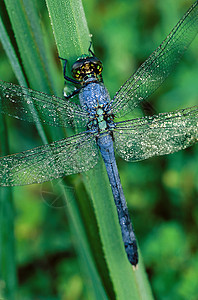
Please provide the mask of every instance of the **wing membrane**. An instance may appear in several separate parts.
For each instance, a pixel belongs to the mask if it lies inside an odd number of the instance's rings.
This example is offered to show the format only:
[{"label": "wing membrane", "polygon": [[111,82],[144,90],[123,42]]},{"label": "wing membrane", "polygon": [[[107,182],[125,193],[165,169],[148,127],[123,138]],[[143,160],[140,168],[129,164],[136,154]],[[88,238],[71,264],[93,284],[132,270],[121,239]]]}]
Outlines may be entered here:
[{"label": "wing membrane", "polygon": [[185,51],[195,37],[198,31],[198,1],[196,1],[182,18],[163,42],[150,56],[140,67],[124,84],[117,93],[113,99],[112,109],[116,117],[121,117],[132,110],[141,102],[149,97],[163,82],[173,70],[178,62],[179,62]]},{"label": "wing membrane", "polygon": [[140,118],[135,120],[117,123],[114,133],[115,146],[118,153],[122,158],[128,161],[136,161],[143,160],[156,155],[162,155],[172,153],[187,148],[198,141],[198,105],[190,108],[185,109],[174,112],[160,114],[156,116]]},{"label": "wing membrane", "polygon": [[53,96],[40,92],[35,91],[24,87],[2,81],[0,81],[0,111],[11,116],[22,120],[31,122],[35,122],[39,121],[46,124],[54,126],[77,126],[82,127],[86,126],[88,120],[86,112],[82,110],[80,106],[65,99],[60,98]]},{"label": "wing membrane", "polygon": [[22,185],[36,183],[40,183],[54,179],[63,176],[85,171],[93,167],[97,163],[98,155],[98,150],[94,136],[86,133],[82,133],[72,137],[63,139],[59,141],[16,154],[3,157],[0,158],[0,185],[3,186]]}]

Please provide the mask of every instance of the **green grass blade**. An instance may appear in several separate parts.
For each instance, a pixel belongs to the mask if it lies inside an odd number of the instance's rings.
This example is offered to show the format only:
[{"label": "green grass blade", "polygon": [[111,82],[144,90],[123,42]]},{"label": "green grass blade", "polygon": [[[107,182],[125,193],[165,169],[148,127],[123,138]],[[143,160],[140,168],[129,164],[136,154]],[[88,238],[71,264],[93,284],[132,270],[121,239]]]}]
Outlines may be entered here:
[{"label": "green grass blade", "polygon": [[[10,40],[9,35],[8,35],[1,18],[0,19],[0,40],[6,53],[8,57],[13,70],[21,86],[27,87],[27,83],[21,66],[15,51],[13,46],[12,45]],[[37,122],[36,126],[41,137],[44,143],[45,142],[46,144],[47,140],[47,139],[43,129],[41,125]]]},{"label": "green grass blade", "polygon": [[42,38],[42,33],[40,25],[40,21],[37,14],[34,3],[30,0],[22,1],[15,2],[11,0],[5,0],[6,7],[9,15],[10,19],[12,25],[22,61],[27,77],[32,88],[36,88],[42,91],[48,92],[52,89],[54,89],[53,82],[51,75],[48,69],[48,65],[47,60],[45,53],[46,53],[44,42]]},{"label": "green grass blade", "polygon": [[22,70],[18,59],[14,49],[12,45],[8,34],[7,33],[1,18],[0,16],[0,40],[5,51],[8,57],[11,64],[12,68],[15,73],[20,85],[25,86],[27,86],[27,84]]},{"label": "green grass blade", "polygon": [[145,271],[143,265],[141,258],[140,260],[138,270],[134,271],[129,263],[125,252],[118,220],[117,214],[107,176],[104,164],[102,163],[97,165],[94,169],[86,173],[86,184],[92,195],[92,198],[99,227],[101,238],[103,243],[104,251],[110,274],[118,299],[153,299],[152,294]]},{"label": "green grass blade", "polygon": [[[101,280],[108,295],[113,295],[113,288],[118,299],[152,299],[151,293],[141,263],[139,270],[134,273],[130,265],[127,260],[123,245],[115,207],[105,169],[102,162],[95,169],[88,172],[84,177],[86,187],[90,198],[92,198],[101,238],[103,251],[99,242],[95,241],[95,248],[104,253],[106,261],[103,261],[100,270],[99,267],[101,260],[95,257],[94,253],[90,254],[90,247],[93,253],[94,247],[90,246],[93,242],[93,239],[88,243],[85,235],[88,231],[87,225],[82,225],[82,218],[90,220],[89,227],[95,226],[90,217],[90,211],[79,214],[77,205],[72,197],[72,209],[70,209],[70,216],[73,221],[73,227],[80,238],[80,245],[83,249],[81,256],[86,256],[86,260],[93,283],[98,285],[94,295],[96,295],[100,292],[101,297],[106,297],[94,267],[94,263],[96,264],[100,273]],[[35,26],[39,26],[36,13],[31,11],[32,5],[29,0],[19,3],[18,7],[10,0],[5,0],[17,41],[20,53],[24,66],[28,80],[35,89],[49,92],[51,88],[54,89],[53,84],[48,76],[51,76],[44,56],[45,50],[44,44],[40,38],[42,34],[38,27],[35,31]],[[68,59],[71,64],[80,55],[87,52],[90,42],[90,38],[81,1],[58,1],[46,0],[51,17],[55,38],[60,56]],[[105,278],[111,278],[112,284],[105,285]],[[80,196],[80,202],[86,201]],[[109,275],[107,274],[107,263],[109,271]],[[24,33],[27,38],[24,40]],[[53,137],[53,131],[50,132]]]},{"label": "green grass blade", "polygon": [[[60,56],[69,59],[69,63],[73,63],[75,59],[83,53],[87,53],[88,48],[90,43],[90,38],[84,13],[82,7],[81,1],[67,1],[63,3],[63,1],[53,1],[50,0],[46,1],[49,12],[51,18],[51,22],[53,26],[53,30],[55,37]],[[101,250],[101,260],[94,263],[101,269],[100,277],[101,276],[104,286],[106,286],[106,290],[109,295],[113,295],[114,294],[112,285],[109,277],[107,268],[104,262],[102,255],[101,243],[95,240],[95,244],[93,246],[92,242],[89,242],[89,248],[92,247],[92,256],[94,257],[95,254],[94,249],[98,248],[98,254]],[[79,198],[81,209],[81,216],[84,212],[83,218],[87,221],[87,226],[84,221],[86,233],[89,237],[90,229],[98,234],[97,225],[93,222],[91,210],[93,209],[89,206],[86,210],[86,204],[88,207],[88,199],[84,199],[80,194]],[[89,259],[93,259],[91,255]],[[100,261],[103,260],[103,265]],[[92,278],[93,282],[96,280]]]},{"label": "green grass blade", "polygon": [[[28,25],[33,23],[32,19],[30,22],[29,18],[31,18],[32,14],[27,16],[26,15],[25,13],[23,19],[21,15],[21,17],[24,21],[23,23],[19,24],[18,23],[18,16],[15,20],[15,14],[14,17],[10,11],[11,7],[12,8],[11,4],[8,0],[7,3],[7,7],[11,16],[12,23],[15,34],[18,38],[17,40],[19,49],[21,49],[20,52],[22,60],[26,62],[25,65],[26,65],[25,70],[27,69],[31,70],[32,66],[32,62],[30,60],[26,61],[27,56],[26,52],[22,51],[24,48],[28,47],[29,41],[34,34],[36,33],[32,32],[32,28],[28,27]],[[89,263],[89,265],[90,275],[89,275],[93,282],[93,288],[97,283],[97,287],[95,291],[95,295],[99,295],[96,297],[101,297],[105,299],[105,294],[103,288],[102,289],[100,284],[99,286],[99,281],[100,281],[96,271],[95,272],[95,267],[89,253],[85,250],[84,256]],[[34,52],[35,47],[37,49],[37,43],[34,44],[35,40],[33,38],[31,42],[35,46],[31,47],[29,54],[32,57],[37,55]],[[22,39],[23,33],[25,30],[24,28],[20,28],[20,24],[23,27],[27,26],[28,30],[27,31],[28,38],[24,40],[20,43]],[[71,212],[72,218],[77,220],[80,224],[80,219],[77,215],[75,210],[73,209]],[[34,88],[43,90],[42,89],[39,84],[39,78],[38,76],[35,80],[34,84]],[[73,206],[72,205],[73,208],[75,202],[70,195],[67,195],[66,198],[69,203],[72,202]],[[38,55],[36,60],[35,59],[34,64],[38,66],[38,70],[42,64],[36,61],[42,56],[43,55]],[[88,247],[88,242],[87,244],[85,237],[80,245],[79,249],[82,248],[82,244],[87,245]],[[26,75],[29,81],[30,83],[31,81],[30,74],[32,73],[26,71]],[[53,130],[48,130],[50,131],[49,136],[52,134],[53,136]],[[79,233],[82,241],[82,234],[80,234],[78,229],[78,235],[79,237]],[[33,26],[35,27],[40,22],[34,22],[37,23]],[[28,9],[27,5],[24,10],[24,12]],[[44,73],[45,73],[45,69],[40,71]],[[80,227],[82,232],[83,228],[82,225]],[[86,249],[85,245],[83,249]],[[25,20],[27,24],[25,25]],[[31,7],[30,5],[29,10]],[[23,6],[20,7],[23,8]]]},{"label": "green grass blade", "polygon": [[[5,284],[1,296],[5,296],[6,299],[15,299],[17,292],[17,271],[15,256],[15,250],[14,227],[14,210],[12,189],[8,188],[0,188],[0,249],[0,278],[1,282]],[[23,73],[17,57],[14,50],[1,18],[0,19],[0,39],[6,53],[10,60],[12,68],[16,71],[17,77],[20,83],[25,86],[26,85],[26,81],[23,75]],[[1,156],[9,154],[7,125],[6,124],[5,118],[2,114],[0,117],[0,134]]]},{"label": "green grass blade", "polygon": [[47,5],[49,12],[53,28],[56,42],[59,54],[61,57],[69,59],[69,63],[73,63],[75,59],[83,53],[87,53],[88,48],[91,40],[83,8],[81,0],[72,1],[68,0],[64,1],[59,0],[55,1],[51,0],[46,0]]},{"label": "green grass blade", "polygon": [[[21,86],[27,87],[27,83],[24,74],[23,76],[23,71],[17,56],[13,46],[12,45],[8,35],[1,19],[0,20],[0,39],[6,53],[8,57],[13,70]],[[40,135],[43,142],[47,144],[47,140],[46,135],[40,123],[38,122],[37,121],[36,126],[38,131]]]},{"label": "green grass blade", "polygon": [[[76,249],[80,258],[84,263],[82,264],[84,269],[86,264],[87,276],[91,278],[92,284],[92,299],[100,300],[101,299],[108,299],[105,292],[103,288],[101,288],[101,280],[98,274],[96,269],[92,258],[92,254],[90,253],[90,249],[85,230],[84,229],[83,221],[77,205],[75,199],[73,198],[69,203],[67,207],[69,211],[69,217],[71,230],[76,238],[77,235],[78,239],[78,243],[79,245]],[[64,189],[65,197],[66,198],[68,198],[67,191],[68,190]],[[71,195],[70,198],[71,200]]]},{"label": "green grass blade", "polygon": [[[3,287],[3,291],[0,290],[0,298],[4,299],[16,299],[17,287],[17,274],[16,269],[15,250],[14,227],[14,211],[12,190],[9,188],[0,188],[0,277],[1,287]],[[8,151],[8,141],[7,128],[4,116],[0,115],[0,135],[1,155],[5,155]]]},{"label": "green grass blade", "polygon": [[[105,256],[108,266],[112,282],[118,299],[141,299],[142,288],[141,281],[142,280],[147,288],[147,297],[144,299],[152,299],[152,295],[142,267],[137,272],[137,276],[133,271],[131,265],[129,264],[125,253],[115,207],[106,172],[102,163],[99,163],[94,169],[86,173],[85,179],[85,183],[88,192],[92,198],[98,223]],[[82,5],[81,1],[59,1],[46,0],[52,23],[56,42],[60,55],[61,56],[68,59],[72,62],[80,55],[87,52],[90,40],[89,33],[84,13],[82,9]],[[137,282],[138,275],[142,279]]]}]

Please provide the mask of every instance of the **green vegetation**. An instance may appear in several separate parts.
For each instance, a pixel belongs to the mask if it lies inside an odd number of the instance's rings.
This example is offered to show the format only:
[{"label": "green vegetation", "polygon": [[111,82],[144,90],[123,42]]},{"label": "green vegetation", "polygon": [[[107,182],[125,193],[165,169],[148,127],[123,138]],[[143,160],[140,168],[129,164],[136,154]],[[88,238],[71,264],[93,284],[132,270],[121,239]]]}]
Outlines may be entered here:
[{"label": "green vegetation", "polygon": [[[16,299],[116,299],[152,299],[141,262],[139,270],[134,273],[125,256],[112,199],[103,164],[100,163],[94,170],[50,183],[14,188],[15,219],[13,216],[13,209],[11,205],[6,208],[6,202],[13,203],[10,191],[0,188],[1,209],[0,232],[1,236],[0,253],[1,257],[0,270],[0,298],[7,293],[7,298],[13,300],[16,294],[15,257],[13,244],[12,221],[15,225],[16,253],[19,286]],[[142,255],[154,295],[156,299],[197,299],[198,256],[197,251],[198,203],[196,203],[198,192],[198,145],[172,155],[154,158],[138,163],[127,163],[117,157],[120,176]],[[12,68],[3,48],[1,48],[0,79],[29,86],[34,89],[60,95],[63,87],[63,77],[58,55],[69,58],[70,67],[77,55],[87,51],[89,40],[86,24],[83,13],[80,7],[80,1],[46,1],[51,15],[51,21],[44,1],[34,1],[26,0],[22,6],[11,0],[4,0],[7,9],[2,6],[3,23],[8,33],[3,39]],[[93,36],[94,52],[104,63],[104,81],[112,96],[124,82],[162,41],[191,4],[183,0],[171,1],[120,1],[89,1],[83,2],[89,30]],[[150,99],[157,112],[171,111],[197,104],[197,71],[198,63],[197,50],[198,40],[196,40],[186,54],[183,60],[174,73]],[[18,121],[11,118],[6,118],[11,153],[19,152],[73,133],[52,128],[37,126],[37,130],[33,125]],[[1,120],[1,130],[0,149],[2,156],[8,151],[5,139],[7,135],[3,120]],[[59,196],[65,205],[60,209],[54,209],[45,204],[49,201],[50,192],[53,201]],[[8,11],[12,23],[13,35],[6,11]],[[54,39],[50,22],[52,22],[57,48]],[[8,285],[5,289],[2,279],[6,279]],[[79,9],[80,15],[75,14],[75,6]],[[109,220],[109,226],[106,232],[104,226]],[[5,239],[6,232],[10,232],[9,239]],[[133,114],[134,118],[139,115],[138,111]],[[4,30],[0,27],[1,37]]]}]

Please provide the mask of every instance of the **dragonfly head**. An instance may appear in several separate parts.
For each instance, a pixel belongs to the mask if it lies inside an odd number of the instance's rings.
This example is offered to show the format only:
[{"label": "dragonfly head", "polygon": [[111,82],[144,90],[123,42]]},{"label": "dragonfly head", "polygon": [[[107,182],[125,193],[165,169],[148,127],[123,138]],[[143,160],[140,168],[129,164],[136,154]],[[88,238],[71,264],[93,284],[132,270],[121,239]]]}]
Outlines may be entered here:
[{"label": "dragonfly head", "polygon": [[72,77],[80,81],[84,81],[84,82],[89,78],[93,78],[97,79],[97,75],[101,75],[103,68],[102,63],[98,58],[94,56],[82,55],[83,56],[79,57],[73,65],[72,68]]}]

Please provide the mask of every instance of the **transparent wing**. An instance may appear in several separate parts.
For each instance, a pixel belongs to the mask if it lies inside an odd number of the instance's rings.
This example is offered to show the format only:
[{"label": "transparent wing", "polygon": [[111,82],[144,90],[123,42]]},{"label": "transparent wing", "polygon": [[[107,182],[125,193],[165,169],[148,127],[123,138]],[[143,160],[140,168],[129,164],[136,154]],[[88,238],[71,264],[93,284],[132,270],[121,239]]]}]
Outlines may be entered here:
[{"label": "transparent wing", "polygon": [[46,124],[54,126],[77,126],[82,127],[86,126],[88,120],[86,112],[82,110],[80,106],[65,99],[59,98],[54,96],[48,95],[44,93],[31,90],[31,89],[20,86],[2,81],[0,81],[0,112],[7,114],[11,116],[22,120],[31,122],[35,122],[39,121]]},{"label": "transparent wing", "polygon": [[93,167],[97,163],[98,155],[98,148],[96,144],[95,137],[84,132],[78,135],[63,139],[59,141],[16,154],[3,157],[0,158],[0,185],[2,186],[23,185],[35,183],[40,183],[54,179],[63,176],[85,171]]},{"label": "transparent wing", "polygon": [[146,99],[158,88],[174,69],[176,64],[179,62],[185,51],[195,37],[198,31],[198,2],[197,0],[173,29],[171,32],[163,42],[139,68],[134,75],[131,76],[124,84],[116,94],[112,101],[113,101],[112,108],[113,112],[117,117],[121,117],[132,110],[141,102]]},{"label": "transparent wing", "polygon": [[124,159],[128,161],[136,161],[143,160],[156,155],[163,155],[168,154],[187,148],[198,141],[198,105],[193,107],[173,112],[160,114],[156,116],[141,118],[117,123],[114,132],[115,147],[119,155]]}]

